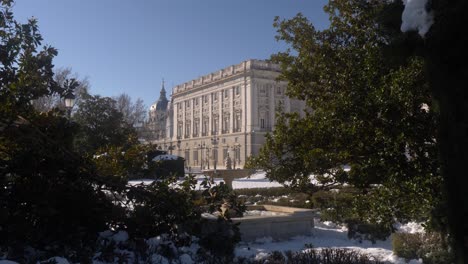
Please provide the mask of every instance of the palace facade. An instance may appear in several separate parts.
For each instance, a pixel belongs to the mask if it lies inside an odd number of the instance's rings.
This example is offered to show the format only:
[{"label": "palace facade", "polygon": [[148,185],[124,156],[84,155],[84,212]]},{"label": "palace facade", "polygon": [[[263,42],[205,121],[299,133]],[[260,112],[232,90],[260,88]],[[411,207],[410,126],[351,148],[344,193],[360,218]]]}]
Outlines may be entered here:
[{"label": "palace facade", "polygon": [[265,134],[272,131],[275,125],[275,111],[296,112],[304,114],[305,103],[299,100],[291,99],[284,94],[288,83],[276,80],[280,71],[279,66],[262,60],[248,60],[239,64],[228,67],[174,87],[170,100],[167,100],[164,85],[161,90],[160,98],[150,108],[149,119],[146,125],[150,141],[170,153],[185,158],[187,167],[202,169],[221,169],[226,168],[226,162],[229,158],[232,168],[243,168],[247,157],[258,154],[260,147],[265,143]]}]

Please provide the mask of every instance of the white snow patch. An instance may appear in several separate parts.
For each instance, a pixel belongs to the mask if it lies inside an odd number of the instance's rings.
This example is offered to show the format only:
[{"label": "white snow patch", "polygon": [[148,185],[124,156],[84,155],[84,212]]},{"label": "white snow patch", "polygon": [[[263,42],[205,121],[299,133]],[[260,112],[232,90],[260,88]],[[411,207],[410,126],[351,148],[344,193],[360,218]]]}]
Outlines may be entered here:
[{"label": "white snow patch", "polygon": [[56,264],[70,264],[68,260],[62,257],[53,257],[49,259],[45,262],[49,263],[53,263],[54,260]]},{"label": "white snow patch", "polygon": [[257,172],[247,177],[233,180],[232,185],[233,189],[239,189],[260,188],[264,188],[283,187],[283,185],[275,181],[270,181],[270,180],[266,178],[266,173],[263,171],[257,171]]},{"label": "white snow patch", "polygon": [[423,227],[421,223],[412,222],[408,222],[410,223],[404,224],[398,223],[394,224],[395,229],[396,227],[397,232],[408,233],[413,233],[411,234],[418,233],[425,233],[424,227]]},{"label": "white snow patch", "polygon": [[[315,219],[315,226],[311,236],[300,236],[294,237],[288,240],[274,241],[269,237],[257,239],[255,242],[249,243],[241,242],[237,247],[235,252],[237,256],[248,257],[258,259],[265,258],[270,252],[277,251],[283,252],[287,250],[296,251],[303,251],[308,250],[306,244],[311,245],[315,248],[319,249],[324,248],[346,248],[359,251],[364,254],[368,254],[377,257],[382,261],[390,263],[401,264],[407,263],[414,264],[421,264],[423,260],[412,260],[409,262],[402,258],[395,256],[392,251],[391,239],[389,238],[385,241],[378,241],[374,244],[365,240],[361,242],[357,240],[348,239],[347,234],[347,227],[339,225],[329,222],[322,222],[318,219]],[[412,224],[401,225],[401,230],[412,230]]]},{"label": "white snow patch", "polygon": [[244,217],[253,216],[281,216],[288,215],[288,213],[276,212],[272,211],[258,210],[247,210],[249,211],[245,211],[243,215]]},{"label": "white snow patch", "polygon": [[427,32],[428,32],[434,21],[433,12],[427,12],[426,9],[427,0],[404,0],[405,7],[402,14],[402,18],[401,31],[406,32],[412,30],[417,30],[420,36],[424,37]]}]

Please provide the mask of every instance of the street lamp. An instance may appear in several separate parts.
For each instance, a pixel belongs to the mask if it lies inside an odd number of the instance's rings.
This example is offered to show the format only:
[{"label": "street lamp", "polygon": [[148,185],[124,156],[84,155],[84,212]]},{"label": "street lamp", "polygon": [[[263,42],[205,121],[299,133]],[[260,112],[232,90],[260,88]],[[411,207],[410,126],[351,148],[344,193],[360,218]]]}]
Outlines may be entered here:
[{"label": "street lamp", "polygon": [[72,117],[71,116],[71,110],[73,107],[75,103],[75,97],[73,93],[72,92],[68,92],[65,96],[64,99],[65,107],[67,110],[68,118]]},{"label": "street lamp", "polygon": [[170,150],[170,155],[172,155],[172,150],[174,150],[174,146],[172,144],[172,142],[171,142],[168,148],[169,152]]},{"label": "street lamp", "polygon": [[218,143],[219,138],[218,138],[215,136],[214,135],[211,139],[211,142],[213,146],[214,158],[214,173],[216,174],[217,158],[218,154],[217,152],[217,148],[216,146]]}]

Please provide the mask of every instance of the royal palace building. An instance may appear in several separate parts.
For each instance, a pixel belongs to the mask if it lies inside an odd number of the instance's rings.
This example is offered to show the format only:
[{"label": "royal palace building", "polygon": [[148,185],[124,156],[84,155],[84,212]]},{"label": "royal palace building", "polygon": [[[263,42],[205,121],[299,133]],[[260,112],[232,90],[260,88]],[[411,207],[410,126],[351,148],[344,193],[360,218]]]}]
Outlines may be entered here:
[{"label": "royal palace building", "polygon": [[272,131],[275,125],[275,111],[297,112],[303,115],[305,106],[303,101],[288,98],[285,94],[287,83],[282,81],[276,81],[280,71],[279,66],[262,60],[248,60],[243,62],[212,73],[174,87],[169,101],[166,97],[166,92],[163,85],[159,99],[150,108],[149,119],[146,125],[148,138],[151,143],[157,144],[160,149],[166,150],[170,153],[185,158],[187,167],[203,169],[222,169],[227,167],[226,162],[229,158],[231,168],[243,168],[247,157],[258,154],[260,148],[265,141],[265,134]]}]

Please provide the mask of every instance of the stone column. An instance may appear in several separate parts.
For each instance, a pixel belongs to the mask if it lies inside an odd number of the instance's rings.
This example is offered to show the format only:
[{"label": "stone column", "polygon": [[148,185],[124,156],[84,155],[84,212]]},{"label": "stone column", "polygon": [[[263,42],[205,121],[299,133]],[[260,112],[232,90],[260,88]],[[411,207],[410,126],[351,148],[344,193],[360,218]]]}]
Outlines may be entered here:
[{"label": "stone column", "polygon": [[269,84],[271,85],[271,89],[268,91],[269,95],[269,121],[267,124],[270,129],[274,126],[275,122],[276,105],[275,94],[275,87],[273,84]]},{"label": "stone column", "polygon": [[213,120],[213,94],[211,93],[207,95],[208,97],[208,108],[209,106],[208,113],[208,119],[209,117],[208,124],[208,128],[207,135],[209,136],[211,135],[211,131],[213,131],[213,124],[212,126]]},{"label": "stone column", "polygon": [[233,87],[231,87],[230,95],[231,93],[230,108],[230,128],[229,132],[232,133],[234,132],[234,118],[235,120],[234,110],[235,92],[235,88],[237,85]]}]

